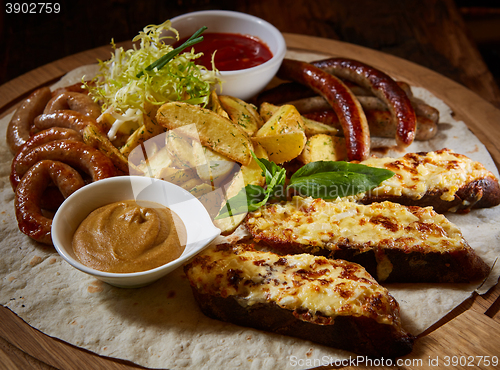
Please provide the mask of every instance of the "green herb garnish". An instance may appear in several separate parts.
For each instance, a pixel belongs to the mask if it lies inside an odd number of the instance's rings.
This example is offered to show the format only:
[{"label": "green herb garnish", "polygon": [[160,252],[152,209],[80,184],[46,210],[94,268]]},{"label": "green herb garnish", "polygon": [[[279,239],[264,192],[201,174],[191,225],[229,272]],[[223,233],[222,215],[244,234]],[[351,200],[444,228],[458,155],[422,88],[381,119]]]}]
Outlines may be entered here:
[{"label": "green herb garnish", "polygon": [[266,179],[266,188],[255,185],[248,185],[234,197],[229,199],[215,218],[219,219],[256,210],[267,203],[271,199],[284,199],[289,192],[305,197],[332,199],[354,195],[372,190],[385,180],[390,178],[394,175],[393,171],[342,161],[319,161],[306,164],[292,175],[288,185],[285,190],[286,171],[274,163],[265,159],[256,157],[252,151],[253,157],[261,168]]},{"label": "green herb garnish", "polygon": [[[158,59],[145,68],[146,71],[150,71],[156,68],[158,70],[164,66],[177,55],[183,51],[183,50],[200,42],[203,41],[203,36],[199,36],[208,28],[205,25],[198,30],[187,40],[181,45]],[[142,70],[135,76],[139,78],[144,74],[144,70]]]}]

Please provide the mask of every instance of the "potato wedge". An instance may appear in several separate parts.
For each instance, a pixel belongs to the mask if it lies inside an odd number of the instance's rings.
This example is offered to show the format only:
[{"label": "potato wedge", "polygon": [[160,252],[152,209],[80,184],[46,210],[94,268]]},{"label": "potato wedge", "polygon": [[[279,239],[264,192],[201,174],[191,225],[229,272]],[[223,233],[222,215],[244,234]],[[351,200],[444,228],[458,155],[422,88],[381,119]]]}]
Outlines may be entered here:
[{"label": "potato wedge", "polygon": [[220,115],[228,119],[230,119],[229,115],[228,114],[224,109],[222,106],[220,99],[215,90],[214,89],[211,93],[210,98],[210,109]]},{"label": "potato wedge", "polygon": [[176,166],[180,168],[191,168],[196,167],[196,160],[193,153],[192,138],[184,135],[183,131],[179,129],[174,129],[167,132],[165,141],[165,145],[169,154],[172,158]]},{"label": "potato wedge", "polygon": [[[248,184],[263,186],[265,185],[265,179],[262,170],[253,158],[252,162],[248,165],[241,166],[240,171],[235,174],[227,186],[224,187],[225,193],[224,199],[218,211],[225,205],[227,201],[236,195]],[[222,235],[227,235],[235,230],[239,226],[246,216],[246,213],[220,219],[214,220],[214,224],[221,230]],[[259,158],[263,158],[268,159],[268,156],[263,147],[258,144],[255,147],[255,155]],[[214,217],[219,213],[217,212]]]},{"label": "potato wedge", "polygon": [[170,167],[163,167],[159,172],[157,178],[173,183],[177,185],[180,185],[188,181],[193,179],[198,178],[195,168],[190,168],[186,169]]},{"label": "potato wedge", "polygon": [[262,126],[263,122],[261,117],[257,113],[254,107],[247,103],[242,100],[231,96],[223,95],[218,98],[223,108],[228,114],[231,120],[235,123],[239,125],[250,137]]},{"label": "potato wedge", "polygon": [[156,178],[161,178],[161,173],[163,169],[171,166],[173,162],[171,157],[168,152],[164,146],[150,157],[144,159],[141,163],[137,165],[137,169],[141,171],[144,175],[144,176]]},{"label": "potato wedge", "polygon": [[[89,124],[85,128],[83,132],[83,139],[85,143],[99,150],[109,157],[113,163],[118,169],[124,173],[129,173],[129,163],[127,158],[116,148],[105,134],[99,130],[97,126],[93,124]],[[131,163],[130,163],[131,167],[136,167]],[[137,170],[136,168],[133,169]]]},{"label": "potato wedge", "polygon": [[[224,200],[214,216],[215,217],[228,200],[237,195],[246,185],[244,179],[243,172],[239,171],[225,188],[224,195]],[[236,215],[219,219],[214,219],[214,225],[220,229],[222,235],[228,235],[234,231],[241,223],[245,218],[247,213],[244,213]]]},{"label": "potato wedge", "polygon": [[196,165],[196,170],[199,178],[217,187],[233,170],[235,162],[206,147],[202,146],[200,142],[193,140],[192,142],[193,154]]},{"label": "potato wedge", "polygon": [[[240,170],[242,173],[245,185],[251,184],[255,185],[264,186],[265,184],[265,176],[263,176],[263,171],[253,158],[249,165],[245,165],[241,166]],[[254,152],[257,158],[269,159],[268,155],[264,148],[258,143],[254,145]]]},{"label": "potato wedge", "polygon": [[140,144],[164,132],[166,130],[162,126],[157,123],[155,118],[155,114],[158,108],[154,105],[149,104],[145,107],[149,113],[144,115],[144,121],[143,125],[133,132],[127,140],[124,146],[120,147],[120,152],[127,158],[132,150]]},{"label": "potato wedge", "polygon": [[346,156],[345,138],[322,134],[318,134],[310,137],[307,142],[303,151],[298,157],[301,162],[305,164],[318,161],[333,161],[344,160]]},{"label": "potato wedge", "polygon": [[164,127],[168,129],[174,129],[192,124],[196,126],[198,136],[203,145],[233,160],[242,164],[249,164],[252,158],[251,153],[253,146],[252,142],[246,133],[231,121],[210,110],[185,103],[175,102],[171,102],[163,105],[159,108],[157,115],[157,121]]},{"label": "potato wedge", "polygon": [[[313,120],[307,118],[302,115],[302,119],[304,123],[304,130],[307,137],[317,134],[337,135],[339,130],[329,125]],[[260,114],[265,123],[280,107],[270,103],[265,102],[260,105]]]},{"label": "potato wedge", "polygon": [[284,105],[279,108],[265,124],[260,128],[252,139],[256,142],[263,146],[268,154],[269,159],[279,164],[289,161],[297,157],[302,151],[306,142],[306,136],[304,130],[304,126],[302,118],[298,111],[292,105]]}]

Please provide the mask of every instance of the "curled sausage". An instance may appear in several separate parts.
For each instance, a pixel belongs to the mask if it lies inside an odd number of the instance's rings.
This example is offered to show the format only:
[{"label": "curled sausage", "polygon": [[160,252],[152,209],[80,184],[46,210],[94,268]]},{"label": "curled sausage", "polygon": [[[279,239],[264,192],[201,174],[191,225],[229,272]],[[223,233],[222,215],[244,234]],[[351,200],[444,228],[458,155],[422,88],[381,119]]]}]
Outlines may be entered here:
[{"label": "curled sausage", "polygon": [[[392,123],[392,117],[389,111],[385,110],[369,109],[364,109],[368,123],[371,136],[379,137],[394,138],[396,129]],[[417,116],[417,127],[415,139],[416,140],[424,141],[429,140],[437,134],[438,127],[435,121],[423,116]],[[341,130],[342,128],[335,113],[332,109],[319,109],[306,113],[302,113],[304,117],[330,125]]]},{"label": "curled sausage", "polygon": [[298,82],[307,86],[327,100],[339,118],[344,134],[346,141],[347,156],[350,161],[355,160],[362,160],[368,158],[370,151],[370,138],[368,124],[365,115],[359,102],[346,85],[336,77],[310,64],[296,60],[284,59],[280,68],[277,74],[279,78]]},{"label": "curled sausage", "polygon": [[6,137],[7,143],[12,154],[15,155],[22,146],[30,138],[30,130],[35,118],[42,113],[47,103],[51,98],[51,90],[47,87],[43,87],[33,92],[28,98],[24,100],[14,114],[8,125]]},{"label": "curled sausage", "polygon": [[53,127],[63,127],[72,129],[78,132],[82,135],[84,130],[87,125],[91,123],[99,127],[100,127],[96,120],[76,111],[68,110],[61,110],[52,113],[42,114],[35,118],[34,125],[37,130],[44,130]]},{"label": "curled sausage", "polygon": [[51,230],[52,220],[42,214],[42,209],[40,204],[42,195],[49,184],[54,183],[58,187],[65,198],[67,197],[84,185],[84,181],[76,170],[65,164],[60,162],[47,160],[43,160],[38,162],[27,171],[16,190],[15,195],[15,205],[16,217],[19,228],[22,232],[38,242],[51,245]]},{"label": "curled sausage", "polygon": [[16,156],[12,163],[10,179],[13,188],[17,188],[20,180],[27,171],[34,165],[41,160],[46,159],[63,162],[90,175],[92,181],[95,181],[116,175],[116,170],[110,159],[100,151],[82,142],[67,140],[56,140],[38,146],[29,151],[23,156]]},{"label": "curled sausage", "polygon": [[63,110],[70,110],[78,112],[93,119],[97,119],[101,113],[101,108],[89,95],[77,92],[62,92],[49,100],[43,112],[45,114],[52,113]]},{"label": "curled sausage", "polygon": [[409,98],[402,88],[389,76],[377,69],[358,61],[344,58],[330,58],[321,61],[313,62],[313,65],[337,76],[337,77],[344,78],[370,90],[376,96],[381,100],[386,103],[394,119],[394,123],[396,127],[396,142],[401,149],[408,146],[414,141],[416,130],[416,115]]}]

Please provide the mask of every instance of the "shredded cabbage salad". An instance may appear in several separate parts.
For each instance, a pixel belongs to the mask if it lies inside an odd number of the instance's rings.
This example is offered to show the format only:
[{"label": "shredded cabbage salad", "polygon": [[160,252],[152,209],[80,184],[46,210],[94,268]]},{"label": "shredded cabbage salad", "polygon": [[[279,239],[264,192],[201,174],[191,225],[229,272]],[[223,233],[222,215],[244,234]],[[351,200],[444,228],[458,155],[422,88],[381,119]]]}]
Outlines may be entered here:
[{"label": "shredded cabbage salad", "polygon": [[[193,49],[177,55],[162,68],[144,71],[149,65],[175,48],[164,43],[165,39],[179,39],[178,31],[171,27],[171,22],[168,20],[160,25],[148,25],[131,41],[135,42],[140,41],[139,47],[135,46],[131,49],[125,50],[121,47],[117,48],[112,40],[114,52],[109,60],[99,61],[100,71],[91,84],[86,84],[90,95],[103,106],[103,113],[113,116],[114,122],[108,134],[112,140],[118,130],[126,129],[130,131],[139,127],[143,124],[144,115],[148,115],[150,105],[160,105],[169,101],[181,101],[193,104],[207,105],[212,87],[221,81],[217,77],[218,72],[214,67],[212,71],[194,62],[202,53],[195,54]],[[173,32],[176,36],[164,36],[169,31]],[[140,77],[136,76],[142,71],[144,72]]]}]

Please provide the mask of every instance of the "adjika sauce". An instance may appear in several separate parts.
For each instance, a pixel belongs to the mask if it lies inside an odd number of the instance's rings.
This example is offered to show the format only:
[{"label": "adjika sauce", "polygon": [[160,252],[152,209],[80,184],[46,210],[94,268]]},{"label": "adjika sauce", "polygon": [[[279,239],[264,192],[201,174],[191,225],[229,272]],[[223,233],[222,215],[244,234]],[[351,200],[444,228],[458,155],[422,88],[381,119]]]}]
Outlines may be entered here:
[{"label": "adjika sauce", "polygon": [[[196,60],[196,64],[202,65],[211,70],[212,68],[212,54],[215,52],[214,64],[217,69],[221,71],[231,71],[245,69],[260,65],[271,59],[273,55],[268,46],[256,37],[231,33],[207,33],[203,34],[204,40],[200,43],[193,46],[196,53],[202,52],[204,55]],[[186,39],[182,39],[175,44],[174,47],[182,44]]]}]

